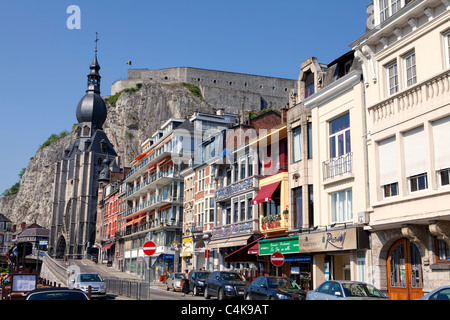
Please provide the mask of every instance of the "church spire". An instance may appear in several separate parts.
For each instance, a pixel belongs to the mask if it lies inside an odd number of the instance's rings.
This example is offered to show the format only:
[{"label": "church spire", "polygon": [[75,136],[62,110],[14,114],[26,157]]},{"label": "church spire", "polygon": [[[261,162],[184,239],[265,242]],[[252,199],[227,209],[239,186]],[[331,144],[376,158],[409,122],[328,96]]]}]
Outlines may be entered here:
[{"label": "church spire", "polygon": [[94,58],[89,68],[91,70],[89,75],[88,76],[88,86],[87,91],[91,91],[95,93],[100,94],[100,81],[101,77],[99,73],[100,67],[97,60],[97,45],[99,40],[97,31],[96,33],[95,46],[95,53]]},{"label": "church spire", "polygon": [[85,96],[81,99],[77,107],[76,116],[79,124],[83,124],[83,128],[87,126],[85,137],[92,136],[96,129],[101,129],[106,119],[107,111],[104,100],[100,96],[100,81],[101,77],[99,73],[100,67],[97,60],[97,51],[98,33],[96,33],[95,46],[95,52],[94,59],[90,65],[90,72],[88,75],[88,82]]}]

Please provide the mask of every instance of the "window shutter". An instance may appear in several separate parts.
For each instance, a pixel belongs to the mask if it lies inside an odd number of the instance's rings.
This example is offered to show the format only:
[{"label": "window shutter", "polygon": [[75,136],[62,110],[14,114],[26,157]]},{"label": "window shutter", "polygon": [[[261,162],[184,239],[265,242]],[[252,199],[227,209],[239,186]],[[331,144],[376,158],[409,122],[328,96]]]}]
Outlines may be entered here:
[{"label": "window shutter", "polygon": [[433,122],[433,135],[434,147],[435,165],[435,169],[439,170],[450,167],[450,139],[449,141],[450,133],[450,117],[446,117],[446,118]]},{"label": "window shutter", "polygon": [[426,153],[424,127],[420,127],[407,132],[404,135],[404,145],[405,167],[405,172],[407,177],[413,176],[419,174],[426,172]]},{"label": "window shutter", "polygon": [[379,142],[378,146],[379,162],[380,186],[398,182],[397,156],[396,142],[396,138],[394,137]]}]

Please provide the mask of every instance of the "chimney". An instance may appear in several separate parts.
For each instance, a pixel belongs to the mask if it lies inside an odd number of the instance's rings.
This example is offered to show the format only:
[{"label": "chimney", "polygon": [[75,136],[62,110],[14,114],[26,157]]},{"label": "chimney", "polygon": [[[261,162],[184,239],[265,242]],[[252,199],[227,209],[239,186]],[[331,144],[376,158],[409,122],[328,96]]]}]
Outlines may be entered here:
[{"label": "chimney", "polygon": [[219,108],[218,110],[217,108],[216,115],[218,115],[223,116],[224,114],[224,108]]},{"label": "chimney", "polygon": [[287,113],[289,109],[289,107],[290,106],[286,105],[281,109],[281,122],[282,124],[287,122]]},{"label": "chimney", "polygon": [[27,223],[23,222],[21,224],[21,228],[23,231],[26,227],[26,224]]}]

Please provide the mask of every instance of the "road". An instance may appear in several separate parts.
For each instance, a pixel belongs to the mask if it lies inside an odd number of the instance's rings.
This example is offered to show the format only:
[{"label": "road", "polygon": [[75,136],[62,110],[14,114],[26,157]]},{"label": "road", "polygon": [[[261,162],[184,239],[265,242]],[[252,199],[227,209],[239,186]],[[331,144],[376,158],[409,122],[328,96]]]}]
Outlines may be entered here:
[{"label": "road", "polygon": [[[205,300],[203,296],[194,296],[190,295],[182,296],[182,292],[173,292],[172,290],[168,291],[164,287],[151,286],[150,291],[150,300]],[[88,272],[97,273],[104,278],[111,278],[111,274],[105,272],[101,269],[96,267],[96,265],[88,261],[84,260],[70,260],[69,264],[67,268],[76,272]],[[122,296],[112,293],[107,293],[106,300],[135,300],[128,297]]]}]

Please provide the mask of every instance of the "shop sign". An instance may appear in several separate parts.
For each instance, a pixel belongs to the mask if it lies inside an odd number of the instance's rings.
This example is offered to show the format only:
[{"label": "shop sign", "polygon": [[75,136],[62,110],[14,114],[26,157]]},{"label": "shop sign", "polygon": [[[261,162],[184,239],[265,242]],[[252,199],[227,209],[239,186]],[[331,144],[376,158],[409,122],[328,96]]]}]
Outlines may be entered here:
[{"label": "shop sign", "polygon": [[271,255],[276,252],[279,252],[283,254],[295,253],[299,253],[299,241],[298,237],[285,237],[287,238],[282,238],[270,240],[264,240],[258,241],[259,245],[259,255]]},{"label": "shop sign", "polygon": [[212,233],[212,237],[220,237],[227,236],[235,234],[239,234],[250,233],[252,230],[252,222],[247,222],[249,223],[245,223],[237,224],[229,226],[216,228],[213,228]]},{"label": "shop sign", "polygon": [[303,234],[299,235],[299,252],[319,252],[334,251],[351,250],[357,249],[357,228],[350,228],[346,229],[332,230],[323,232]]},{"label": "shop sign", "polygon": [[215,197],[216,201],[219,201],[223,199],[231,197],[233,194],[250,188],[253,187],[252,182],[252,178],[248,178],[244,180],[233,184],[229,186],[224,187],[220,189],[215,192]]}]

